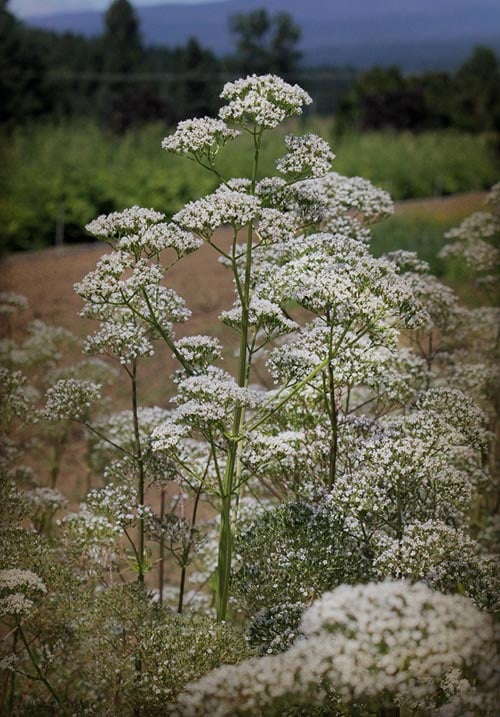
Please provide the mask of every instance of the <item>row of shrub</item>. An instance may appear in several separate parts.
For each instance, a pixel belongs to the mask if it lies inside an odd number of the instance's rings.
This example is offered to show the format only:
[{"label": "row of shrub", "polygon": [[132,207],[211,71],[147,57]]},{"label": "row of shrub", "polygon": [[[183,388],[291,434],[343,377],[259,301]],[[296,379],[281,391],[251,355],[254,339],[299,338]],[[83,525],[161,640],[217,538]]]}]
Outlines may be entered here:
[{"label": "row of shrub", "polygon": [[[8,138],[1,138],[0,166],[4,167],[0,181],[0,246],[2,250],[34,249],[54,243],[57,235],[66,242],[85,241],[89,238],[83,227],[95,216],[136,204],[174,213],[190,198],[201,196],[215,188],[214,180],[193,164],[164,154],[157,149],[167,129],[159,124],[132,131],[122,136],[107,134],[92,123],[74,123],[60,126],[40,125],[20,128]],[[362,175],[390,192],[394,199],[443,195],[487,188],[497,179],[499,163],[493,138],[453,132],[429,132],[418,135],[377,133],[354,134],[331,140],[338,158],[333,162],[335,171],[348,176]],[[247,175],[245,144],[250,138],[242,137],[229,148],[222,168],[228,177]],[[268,138],[262,172],[273,175],[275,159],[283,154],[282,132]],[[299,129],[334,134],[331,120],[310,119]],[[295,122],[282,131],[299,131]]]}]

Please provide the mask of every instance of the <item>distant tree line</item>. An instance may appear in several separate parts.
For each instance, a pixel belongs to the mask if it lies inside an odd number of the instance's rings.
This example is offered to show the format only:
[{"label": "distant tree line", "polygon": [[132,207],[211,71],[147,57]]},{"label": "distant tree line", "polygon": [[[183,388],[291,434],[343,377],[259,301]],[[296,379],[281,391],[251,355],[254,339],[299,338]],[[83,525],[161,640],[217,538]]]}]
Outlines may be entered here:
[{"label": "distant tree line", "polygon": [[453,127],[464,131],[477,132],[500,131],[500,65],[497,57],[491,49],[480,46],[475,48],[470,58],[453,74],[442,72],[430,72],[412,76],[404,76],[398,67],[376,68],[362,74],[340,103],[337,114],[339,132],[350,127],[360,130],[391,128],[397,130],[420,131]]},{"label": "distant tree line", "polygon": [[340,132],[348,128],[375,129],[385,127],[416,130],[454,126],[474,132],[500,128],[500,88],[498,60],[491,50],[479,48],[454,76],[436,72],[406,78],[398,68],[377,69],[361,74],[352,68],[302,67],[298,45],[301,29],[287,13],[270,14],[265,8],[233,16],[229,23],[236,40],[236,52],[231,56],[220,58],[193,38],[183,46],[175,48],[146,46],[143,41],[137,16],[129,0],[113,0],[104,16],[104,30],[100,37],[88,38],[72,33],[56,33],[27,27],[9,12],[7,0],[0,0],[0,124],[8,128],[39,118],[62,120],[70,118],[92,118],[113,131],[121,132],[136,124],[160,120],[171,126],[183,118],[216,113],[219,104],[218,95],[224,81],[250,73],[272,72],[303,85],[315,99],[314,111],[321,114],[337,113]]}]

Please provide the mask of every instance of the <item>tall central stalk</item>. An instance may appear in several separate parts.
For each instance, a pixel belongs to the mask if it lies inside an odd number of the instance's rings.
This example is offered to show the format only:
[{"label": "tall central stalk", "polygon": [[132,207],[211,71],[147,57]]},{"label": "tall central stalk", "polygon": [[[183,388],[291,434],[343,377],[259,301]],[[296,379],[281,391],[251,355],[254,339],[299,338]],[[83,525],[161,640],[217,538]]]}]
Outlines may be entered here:
[{"label": "tall central stalk", "polygon": [[[235,476],[239,473],[241,434],[245,416],[245,407],[239,404],[235,409],[233,418],[232,431],[229,441],[227,460],[223,483],[223,492],[221,496],[221,519],[219,537],[219,544],[217,576],[216,608],[218,621],[226,620],[229,595],[233,535],[231,523],[232,519],[232,506],[234,494]],[[251,281],[253,230],[253,222],[249,221],[247,231],[244,278],[242,282],[238,282],[242,315],[237,379],[239,387],[247,387],[250,373],[250,356],[248,350],[249,326],[249,309],[251,294]],[[250,193],[254,195],[262,136],[262,130],[254,130],[253,134],[254,144],[254,153]],[[238,267],[234,261],[233,271],[238,272]]]},{"label": "tall central stalk", "polygon": [[138,582],[144,584],[145,562],[145,535],[143,511],[144,511],[144,498],[145,484],[144,465],[141,442],[138,411],[137,384],[137,362],[134,360],[131,374],[132,390],[132,410],[135,444],[135,453],[138,469],[138,501],[141,511],[138,523],[139,540],[138,555]]}]

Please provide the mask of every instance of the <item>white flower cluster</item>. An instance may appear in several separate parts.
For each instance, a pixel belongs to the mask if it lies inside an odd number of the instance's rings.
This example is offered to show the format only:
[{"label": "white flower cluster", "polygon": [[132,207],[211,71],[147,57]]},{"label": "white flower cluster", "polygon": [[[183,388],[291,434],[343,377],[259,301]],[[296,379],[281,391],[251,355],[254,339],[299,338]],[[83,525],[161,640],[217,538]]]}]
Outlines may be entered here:
[{"label": "white flower cluster", "polygon": [[[89,510],[85,504],[81,504],[79,511],[69,513],[58,523],[61,527],[63,532],[63,539],[70,552],[75,550],[79,560],[84,556],[94,565],[104,567],[113,554],[117,546],[118,540],[122,532],[121,527],[104,515],[99,515]],[[93,566],[90,571],[95,572]]]},{"label": "white flower cluster", "polygon": [[[248,320],[249,326],[255,328],[256,332],[261,331],[269,338],[278,336],[292,332],[298,328],[298,324],[286,316],[280,306],[267,299],[261,298],[255,292],[251,297],[248,309]],[[219,317],[223,323],[234,328],[240,329],[242,320],[242,311],[240,303],[238,301],[235,306],[229,310],[223,311]]]},{"label": "white flower cluster", "polygon": [[224,100],[228,101],[228,105],[220,109],[219,116],[224,120],[236,123],[248,122],[263,128],[271,129],[279,125],[284,119],[301,114],[303,106],[311,103],[312,99],[304,90],[297,85],[290,85],[279,77],[271,74],[259,76],[254,74],[233,82],[226,83],[220,96]]},{"label": "white flower cluster", "polygon": [[0,339],[0,359],[3,363],[25,369],[43,367],[44,371],[49,372],[55,366],[62,355],[62,349],[79,344],[76,336],[69,331],[61,327],[51,326],[40,320],[34,320],[29,323],[27,327],[28,336],[19,343],[10,338]]},{"label": "white flower cluster", "polygon": [[[341,512],[359,522],[358,531],[362,533],[362,525],[396,532],[411,521],[440,520],[460,526],[466,521],[474,489],[474,471],[464,464],[463,437],[447,424],[446,417],[437,417],[422,411],[408,416],[385,419],[374,433],[356,441],[350,432],[340,431],[340,452],[348,458],[349,469],[338,476],[331,495]],[[467,459],[473,467],[478,457],[474,454]]]},{"label": "white flower cluster", "polygon": [[100,329],[87,337],[83,348],[87,353],[110,354],[118,357],[119,362],[123,365],[129,364],[140,357],[152,356],[154,352],[154,347],[148,335],[148,331],[144,326],[138,325],[126,319],[122,321],[104,321]]},{"label": "white flower cluster", "polygon": [[64,495],[57,490],[46,487],[37,487],[23,493],[23,498],[28,504],[30,513],[36,516],[42,514],[53,514],[67,506],[67,500]]},{"label": "white flower cluster", "polygon": [[223,120],[207,117],[184,120],[179,123],[174,134],[164,138],[161,145],[164,150],[177,154],[184,155],[192,154],[214,156],[224,144],[238,136],[242,132],[229,128]]},{"label": "white flower cluster", "polygon": [[375,187],[368,181],[358,177],[349,178],[330,171],[323,176],[306,179],[290,184],[280,177],[264,178],[256,184],[256,192],[265,206],[278,210],[289,216],[292,225],[303,226],[315,224],[324,230],[350,237],[367,244],[370,240],[371,234],[367,224],[377,221],[393,213],[393,203],[388,193]]},{"label": "white flower cluster", "polygon": [[351,323],[353,327],[368,324],[381,325],[383,317],[394,314],[413,326],[422,322],[427,315],[408,285],[396,272],[393,263],[372,257],[364,244],[342,235],[323,232],[297,238],[282,247],[281,266],[273,266],[274,262],[262,266],[262,283],[267,273],[274,278],[266,283],[266,290],[261,290],[262,296],[278,304],[284,301],[295,301],[305,308],[321,316],[330,311],[338,324]]},{"label": "white flower cluster", "polygon": [[273,464],[278,463],[281,469],[294,468],[299,461],[306,462],[309,454],[309,446],[304,432],[290,430],[283,431],[276,435],[272,435],[256,432],[252,432],[252,438],[244,448],[244,460],[249,466],[262,472],[266,475],[271,475]]},{"label": "white flower cluster", "polygon": [[257,217],[260,202],[257,197],[246,193],[221,186],[215,192],[200,199],[186,204],[181,210],[174,215],[173,221],[183,227],[195,232],[208,240],[217,228],[225,224],[229,224],[238,229],[244,226]]},{"label": "white flower cluster", "polygon": [[[171,441],[178,437],[186,435],[188,425],[201,430],[214,428],[217,423],[221,429],[225,420],[230,418],[236,406],[249,405],[251,400],[250,390],[238,386],[233,377],[228,373],[215,367],[208,367],[205,373],[191,376],[184,379],[178,384],[178,393],[172,400],[179,404],[166,424],[155,431],[153,435],[153,450],[164,450],[171,445]],[[181,428],[178,424],[184,424]]]},{"label": "white flower cluster", "polygon": [[485,203],[491,206],[496,209],[496,208],[500,207],[500,182],[499,182],[492,186],[488,195]]},{"label": "white flower cluster", "polygon": [[493,237],[500,229],[499,219],[493,214],[489,212],[475,212],[461,222],[459,226],[450,230],[445,234],[445,238],[472,241],[480,239],[489,238]]},{"label": "white flower cluster", "polygon": [[483,691],[498,668],[491,618],[475,609],[465,597],[441,595],[422,584],[411,585],[405,582],[386,582],[355,586],[344,585],[325,595],[305,612],[300,629],[307,639],[299,640],[286,652],[277,655],[251,659],[236,666],[223,666],[190,685],[178,699],[174,714],[185,717],[255,715],[285,707],[301,706],[311,708],[331,705],[332,698],[339,711],[353,704],[383,697],[392,699],[392,704],[415,709],[433,709],[442,701],[442,684],[458,673],[468,683],[462,687],[480,707],[491,707],[495,702]]},{"label": "white flower cluster", "polygon": [[[106,318],[106,304],[113,306],[125,306],[139,294],[139,300],[143,299],[139,292],[154,288],[158,289],[164,273],[163,269],[157,264],[152,265],[145,260],[136,260],[123,251],[116,251],[105,255],[98,262],[95,270],[87,274],[80,283],[75,284],[75,291],[87,301],[92,309],[94,304],[98,306],[102,305],[104,314],[102,317],[97,314],[98,318]],[[84,310],[84,314],[92,318],[92,314]]]},{"label": "white flower cluster", "polygon": [[480,450],[484,449],[487,444],[487,434],[486,429],[487,417],[483,410],[461,391],[455,388],[442,387],[432,389],[423,393],[419,398],[416,405],[417,409],[425,412],[435,421],[442,421],[442,434],[448,434],[448,441],[455,445],[468,444]]},{"label": "white flower cluster", "polygon": [[86,226],[87,231],[102,240],[115,239],[119,238],[123,235],[132,233],[143,232],[151,225],[165,220],[165,214],[149,209],[134,206],[121,212],[116,212],[105,215],[101,215]]},{"label": "white flower cluster", "polygon": [[401,539],[390,538],[387,534],[375,536],[374,542],[379,552],[374,561],[375,573],[382,578],[389,576],[413,580],[423,580],[434,589],[446,592],[455,592],[458,587],[482,609],[496,610],[500,599],[500,557],[489,554],[481,555],[479,544],[462,531],[436,520],[430,521],[409,523],[405,527]]},{"label": "white flower cluster", "polygon": [[480,272],[486,271],[498,266],[500,259],[500,254],[497,249],[487,242],[480,239],[477,239],[472,242],[457,243],[446,245],[439,253],[440,258],[457,257],[462,258],[469,269]]},{"label": "white flower cluster", "polygon": [[322,177],[328,173],[335,156],[331,150],[328,142],[314,134],[308,134],[301,136],[287,135],[285,138],[285,143],[289,153],[282,158],[278,160],[276,165],[279,172],[284,175],[295,179],[307,177]]},{"label": "white flower cluster", "polygon": [[320,180],[316,180],[318,187],[326,197],[327,210],[326,215],[326,223],[333,220],[340,215],[346,212],[353,211],[362,217],[364,221],[376,221],[392,214],[395,209],[390,195],[383,190],[376,187],[369,181],[360,177],[346,177],[334,172],[331,172]]},{"label": "white flower cluster", "polygon": [[26,384],[26,377],[19,371],[10,371],[7,367],[0,366],[0,396],[2,407],[1,421],[5,424],[9,424],[15,416],[25,420],[31,416],[32,410],[31,400],[36,396],[30,395],[29,387]]},{"label": "white flower cluster", "polygon": [[162,425],[154,430],[151,437],[152,441],[152,447],[153,451],[162,452],[168,452],[172,451],[176,452],[179,448],[180,441],[188,435],[190,431],[190,427],[182,423],[175,422],[175,420],[168,420]]},{"label": "white flower cluster", "polygon": [[179,258],[193,252],[201,246],[202,242],[191,233],[184,230],[173,223],[166,223],[162,222],[153,225],[147,228],[143,233],[139,233],[122,237],[117,244],[118,249],[132,254],[137,257],[144,253],[148,257],[154,257],[158,255],[163,251],[169,248],[173,249]]},{"label": "white flower cluster", "polygon": [[258,235],[264,244],[270,244],[289,241],[295,237],[298,228],[293,213],[284,213],[276,209],[268,208],[263,208],[259,214],[258,231]]},{"label": "white flower cluster", "polygon": [[13,292],[2,291],[0,294],[0,314],[8,315],[13,314],[18,310],[27,308],[28,304],[28,300],[24,295]]},{"label": "white flower cluster", "polygon": [[221,357],[222,351],[222,346],[217,338],[204,335],[193,335],[180,338],[174,342],[176,348],[190,365],[199,369],[205,369],[217,359]]},{"label": "white flower cluster", "polygon": [[59,379],[78,378],[82,378],[91,380],[102,385],[102,386],[111,384],[118,374],[118,370],[107,361],[95,357],[91,357],[67,366],[59,367],[50,371],[47,377],[51,383],[56,383]]},{"label": "white flower cluster", "polygon": [[15,568],[0,570],[0,618],[7,616],[14,616],[18,619],[31,613],[34,606],[34,598],[47,592],[47,588],[41,578],[36,574],[29,570]]},{"label": "white flower cluster", "polygon": [[323,318],[318,318],[303,328],[301,332],[282,345],[270,351],[267,365],[275,381],[284,381],[291,382],[301,380],[320,363],[331,355],[329,366],[335,385],[341,386],[361,384],[374,385],[383,380],[393,353],[393,333],[387,330],[384,335],[377,336],[378,342],[374,342],[370,336],[353,331],[347,331],[341,326],[330,326]]},{"label": "white flower cluster", "polygon": [[164,221],[165,215],[152,209],[145,209],[136,206],[121,212],[114,212],[110,214],[103,214],[86,226],[87,231],[110,244],[114,249],[133,255],[137,260],[142,254],[150,258],[156,256],[165,249],[173,248],[179,257],[186,255],[196,250],[201,244],[200,240],[173,224]]},{"label": "white flower cluster", "polygon": [[86,275],[82,281],[75,285],[75,290],[87,301],[81,313],[86,317],[101,320],[101,329],[87,339],[85,347],[87,351],[116,355],[122,364],[126,364],[141,356],[150,356],[153,352],[152,338],[172,332],[173,323],[185,321],[191,314],[182,298],[171,289],[161,285],[164,269],[157,263],[149,263],[147,259],[135,258],[123,251],[116,251],[104,256],[98,263],[95,270]]},{"label": "white flower cluster", "polygon": [[[479,273],[498,272],[500,265],[499,239],[500,235],[500,216],[489,212],[476,212],[464,219],[460,225],[445,234],[445,238],[456,240],[452,243],[444,246],[439,255],[444,258],[451,256],[462,257],[469,268]],[[491,202],[495,209],[495,201]]]},{"label": "white flower cluster", "polygon": [[330,171],[323,176],[300,181],[290,185],[278,177],[262,179],[256,186],[256,192],[267,205],[285,211],[290,211],[300,219],[302,224],[317,224],[326,230],[351,236],[367,243],[371,234],[363,224],[377,221],[393,213],[393,203],[388,193],[376,187],[368,181],[359,177],[349,178]]},{"label": "white flower cluster", "polygon": [[40,412],[41,417],[50,420],[83,420],[86,416],[91,405],[99,399],[101,386],[90,381],[81,379],[61,379],[53,386],[47,390],[45,407]]},{"label": "white flower cluster", "polygon": [[320,645],[304,643],[303,647],[309,655],[316,645],[325,657],[325,649],[329,648],[331,664],[328,675],[344,703],[386,692],[394,696],[396,703],[405,704],[414,708],[431,707],[442,680],[453,670],[459,670],[463,677],[480,669],[491,659],[498,667],[491,618],[475,608],[469,600],[458,595],[444,595],[434,591],[422,583],[388,582],[355,586],[341,586],[332,593],[326,594],[304,614],[301,631]]},{"label": "white flower cluster", "polygon": [[119,486],[111,484],[103,488],[92,490],[87,494],[84,509],[89,511],[97,515],[104,515],[110,521],[114,528],[125,529],[130,526],[135,524],[139,519],[153,519],[153,513],[150,506],[138,504],[137,493],[136,489],[129,486]]},{"label": "white flower cluster", "polygon": [[46,587],[41,578],[36,574],[31,571],[19,569],[6,569],[0,570],[0,590],[21,590],[29,592],[38,592],[47,593]]},{"label": "white flower cluster", "polygon": [[395,264],[401,272],[406,272],[425,273],[429,271],[429,263],[419,258],[417,254],[414,252],[406,250],[394,250],[394,251],[384,254],[384,257]]}]

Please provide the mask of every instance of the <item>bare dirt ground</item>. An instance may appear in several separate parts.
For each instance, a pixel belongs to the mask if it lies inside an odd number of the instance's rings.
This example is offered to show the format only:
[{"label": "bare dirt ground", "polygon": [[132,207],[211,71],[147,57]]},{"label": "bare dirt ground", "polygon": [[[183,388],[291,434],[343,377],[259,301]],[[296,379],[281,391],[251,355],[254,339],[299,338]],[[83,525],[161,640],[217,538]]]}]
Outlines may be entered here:
[{"label": "bare dirt ground", "polygon": [[[82,301],[73,289],[73,285],[94,268],[101,255],[111,250],[106,244],[91,244],[48,248],[35,252],[9,255],[0,266],[0,285],[2,291],[13,291],[25,295],[29,302],[29,309],[18,318],[24,323],[32,319],[39,319],[69,329],[82,338],[97,328],[95,323],[78,315],[82,307]],[[204,245],[195,253],[184,258],[168,272],[168,285],[184,298],[192,312],[192,317],[186,325],[177,326],[177,335],[203,333],[222,334],[228,330],[220,325],[217,318],[222,308],[231,306],[233,299],[232,281],[228,271],[218,262],[211,247]],[[160,350],[157,356],[145,362],[141,388],[145,403],[159,403],[158,393],[165,395],[165,384],[174,364],[169,354]],[[222,229],[219,234],[221,245],[229,241],[230,231]],[[15,326],[16,334],[20,326]]]}]

